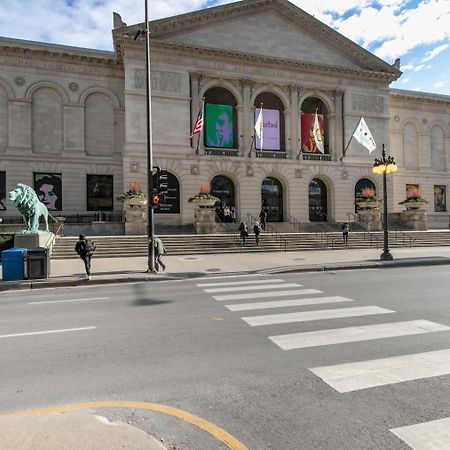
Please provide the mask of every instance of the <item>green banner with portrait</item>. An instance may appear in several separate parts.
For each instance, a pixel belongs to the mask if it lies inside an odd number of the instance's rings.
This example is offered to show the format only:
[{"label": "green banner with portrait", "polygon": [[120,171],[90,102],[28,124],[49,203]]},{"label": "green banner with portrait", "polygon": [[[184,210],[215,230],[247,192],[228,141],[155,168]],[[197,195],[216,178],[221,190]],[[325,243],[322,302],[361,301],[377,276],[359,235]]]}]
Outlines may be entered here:
[{"label": "green banner with portrait", "polygon": [[234,143],[233,120],[233,106],[229,105],[216,104],[206,103],[205,108],[205,142],[207,147],[224,148],[235,148]]}]

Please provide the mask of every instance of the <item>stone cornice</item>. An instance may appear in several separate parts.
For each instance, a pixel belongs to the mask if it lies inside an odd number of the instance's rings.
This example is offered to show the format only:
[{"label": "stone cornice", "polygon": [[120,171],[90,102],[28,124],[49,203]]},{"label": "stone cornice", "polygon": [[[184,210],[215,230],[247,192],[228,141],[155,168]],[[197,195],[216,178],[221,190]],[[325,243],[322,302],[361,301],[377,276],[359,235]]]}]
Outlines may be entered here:
[{"label": "stone cornice", "polygon": [[390,90],[389,93],[390,101],[394,101],[398,100],[401,104],[409,103],[426,105],[427,104],[437,104],[446,106],[450,107],[450,96],[428,93],[422,93],[414,91],[410,91]]},{"label": "stone cornice", "polygon": [[[156,58],[155,51],[168,52],[171,57],[177,57],[182,58],[186,56],[212,58],[236,64],[256,65],[283,71],[288,72],[300,72],[310,74],[316,74],[372,80],[382,81],[387,83],[392,82],[395,77],[390,73],[368,70],[358,70],[336,66],[328,66],[302,61],[264,56],[235,51],[223,50],[202,47],[171,43],[164,41],[151,40],[151,45],[152,55]],[[127,45],[135,45],[135,41],[131,37],[125,36],[123,39],[123,44]],[[200,71],[199,66],[195,70]]]},{"label": "stone cornice", "polygon": [[[372,54],[307,13],[286,0],[246,0],[238,2],[206,9],[190,13],[150,22],[151,39],[160,40],[178,33],[196,29],[202,26],[227,21],[233,18],[257,13],[268,10],[273,10],[300,27],[304,30],[343,54],[358,65],[377,72],[389,73],[392,80],[396,79],[401,75],[401,71]],[[116,29],[113,33],[116,50],[120,44],[115,41],[125,34],[133,36],[138,27],[142,28],[144,24]]]},{"label": "stone cornice", "polygon": [[35,68],[58,71],[105,75],[123,77],[123,65],[116,58],[105,55],[84,54],[73,52],[68,52],[64,47],[59,50],[57,46],[53,47],[49,50],[43,48],[39,49],[29,48],[22,46],[15,46],[14,43],[9,44],[1,42],[0,47],[0,64],[13,66]]}]

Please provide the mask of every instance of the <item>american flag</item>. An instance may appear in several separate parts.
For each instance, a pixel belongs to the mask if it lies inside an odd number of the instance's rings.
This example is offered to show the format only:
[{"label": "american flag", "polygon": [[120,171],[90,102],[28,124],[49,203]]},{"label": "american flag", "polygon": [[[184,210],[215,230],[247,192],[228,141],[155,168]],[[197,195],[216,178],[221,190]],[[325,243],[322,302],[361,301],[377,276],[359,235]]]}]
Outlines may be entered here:
[{"label": "american flag", "polygon": [[191,134],[188,139],[191,139],[203,129],[204,120],[203,119],[203,105],[202,105],[199,110],[193,129]]}]

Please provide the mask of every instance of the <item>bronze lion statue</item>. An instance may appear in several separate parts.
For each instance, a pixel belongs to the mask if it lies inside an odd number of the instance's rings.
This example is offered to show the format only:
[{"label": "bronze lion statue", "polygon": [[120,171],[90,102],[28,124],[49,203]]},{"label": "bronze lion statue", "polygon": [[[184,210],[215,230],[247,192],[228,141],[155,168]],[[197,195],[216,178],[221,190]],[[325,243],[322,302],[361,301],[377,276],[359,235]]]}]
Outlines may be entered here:
[{"label": "bronze lion statue", "polygon": [[9,199],[18,209],[22,215],[28,232],[37,233],[39,229],[39,217],[43,216],[45,221],[46,231],[49,232],[48,221],[48,211],[46,206],[40,202],[34,190],[30,186],[20,183],[18,183],[15,189],[9,192]]}]

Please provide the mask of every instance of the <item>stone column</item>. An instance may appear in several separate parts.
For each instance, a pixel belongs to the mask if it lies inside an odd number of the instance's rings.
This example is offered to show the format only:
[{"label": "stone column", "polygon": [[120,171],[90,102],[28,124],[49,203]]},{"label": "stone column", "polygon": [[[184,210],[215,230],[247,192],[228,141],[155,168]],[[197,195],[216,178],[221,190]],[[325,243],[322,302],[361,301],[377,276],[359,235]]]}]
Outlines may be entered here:
[{"label": "stone column", "polygon": [[[201,105],[201,98],[199,98],[199,87],[201,78],[201,74],[195,72],[191,72],[190,75],[191,102],[191,126],[190,131],[192,130],[196,120],[198,114],[199,108]],[[197,138],[192,140],[193,153],[195,153],[197,146]],[[203,138],[200,135],[198,138],[199,139]],[[200,144],[199,147],[200,150]]]},{"label": "stone column", "polygon": [[330,155],[334,153],[337,153],[336,150],[335,144],[337,132],[336,134],[336,116],[334,113],[330,113],[327,115],[328,121],[328,134],[329,132],[328,141],[328,150]]},{"label": "stone column", "polygon": [[242,142],[242,155],[245,156],[247,155],[251,145],[252,140],[251,136],[255,133],[252,132],[254,120],[253,121],[254,113],[254,109],[250,103],[251,97],[251,93],[252,83],[248,80],[241,80],[242,92],[243,103],[242,107],[243,121],[242,127],[239,132],[243,135]]},{"label": "stone column", "polygon": [[290,157],[295,158],[298,153],[300,147],[299,138],[299,124],[298,101],[298,93],[299,91],[297,86],[293,85],[290,88],[290,99],[291,105],[290,109],[291,117],[290,119],[291,123],[290,132],[291,144],[291,148]]},{"label": "stone column", "polygon": [[288,108],[284,111],[285,129],[285,149],[287,154],[287,158],[292,158],[292,144],[290,136],[291,134],[291,110],[292,109]]},{"label": "stone column", "polygon": [[244,131],[243,133],[244,127],[245,119],[244,107],[241,103],[236,106],[238,122],[238,134],[236,137],[237,143],[237,147],[239,151],[239,156],[243,156],[245,154],[244,143]]},{"label": "stone column", "polygon": [[343,91],[336,90],[334,99],[335,101],[335,118],[334,122],[335,126],[334,135],[329,134],[334,138],[334,143],[330,142],[332,148],[338,159],[342,156],[344,147],[347,143],[344,143],[343,117],[343,110],[342,106],[343,100]]}]

